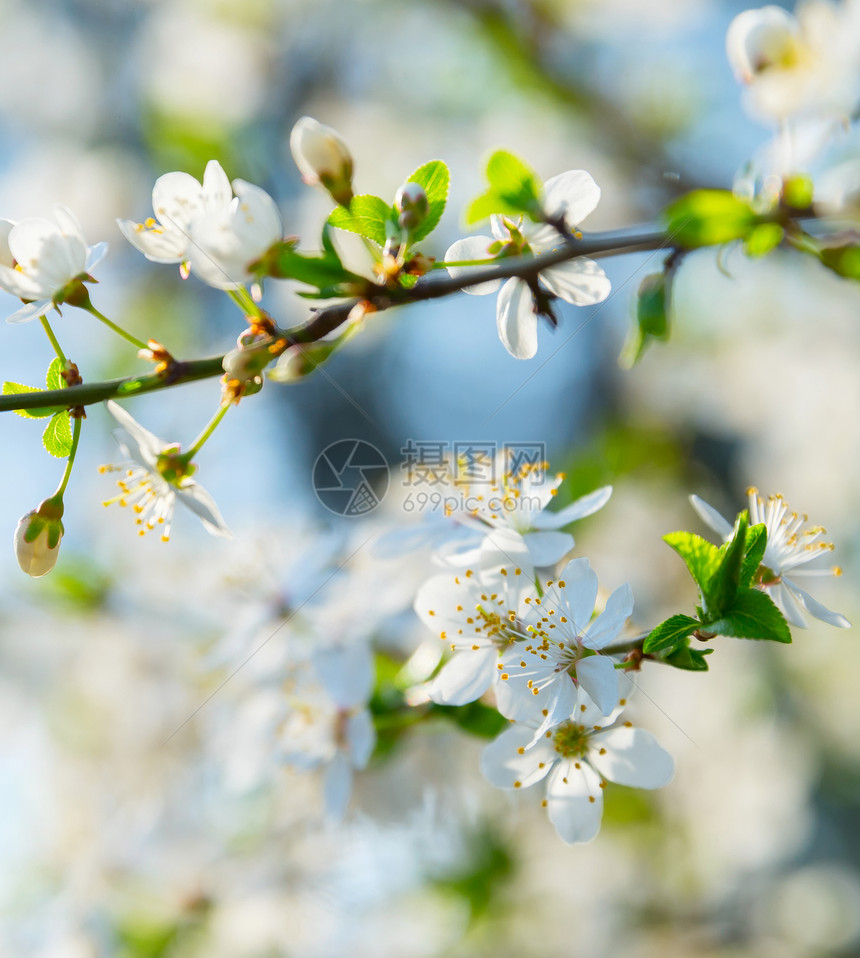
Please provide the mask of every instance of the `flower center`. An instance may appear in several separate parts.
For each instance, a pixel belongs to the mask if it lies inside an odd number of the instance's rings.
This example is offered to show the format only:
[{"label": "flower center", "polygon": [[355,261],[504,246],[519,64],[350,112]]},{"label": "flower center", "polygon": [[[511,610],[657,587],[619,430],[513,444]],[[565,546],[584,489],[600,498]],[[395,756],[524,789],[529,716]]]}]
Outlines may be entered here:
[{"label": "flower center", "polygon": [[558,754],[565,758],[582,758],[587,754],[589,733],[586,727],[575,723],[571,721],[567,721],[558,727],[553,736],[553,744]]}]

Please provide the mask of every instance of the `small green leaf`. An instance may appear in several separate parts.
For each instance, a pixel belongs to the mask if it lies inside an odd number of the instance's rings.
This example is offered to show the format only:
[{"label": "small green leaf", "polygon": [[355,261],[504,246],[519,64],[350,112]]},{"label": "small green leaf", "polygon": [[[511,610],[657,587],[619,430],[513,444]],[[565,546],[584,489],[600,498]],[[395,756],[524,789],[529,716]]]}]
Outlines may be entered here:
[{"label": "small green leaf", "polygon": [[43,434],[42,442],[45,448],[51,455],[60,458],[66,458],[70,455],[72,447],[72,433],[69,414],[67,410],[62,410],[54,415],[49,422]]},{"label": "small green leaf", "polygon": [[706,657],[714,651],[710,648],[701,649],[691,648],[688,638],[676,649],[663,657],[661,661],[680,669],[692,671],[708,671],[708,665]]},{"label": "small green leaf", "polygon": [[445,163],[440,160],[433,160],[423,165],[410,176],[407,182],[415,182],[422,187],[428,199],[429,209],[425,218],[412,236],[412,241],[417,242],[429,235],[437,226],[446,207],[449,185],[449,172]]},{"label": "small green leaf", "polygon": [[65,388],[67,384],[62,375],[64,368],[64,363],[57,357],[55,357],[48,368],[46,376],[46,384],[48,390],[55,390]]},{"label": "small green leaf", "polygon": [[732,240],[745,238],[759,220],[748,203],[728,191],[714,190],[696,190],[682,197],[670,205],[664,213],[669,240],[674,244],[689,248],[722,244]]},{"label": "small green leaf", "polygon": [[744,245],[745,250],[748,256],[755,258],[761,257],[769,253],[778,246],[784,236],[784,228],[776,223],[761,223],[753,228],[746,238]]},{"label": "small green leaf", "polygon": [[737,595],[732,605],[720,619],[709,624],[708,629],[722,635],[739,638],[776,641],[791,644],[791,634],[786,620],[769,596],[758,590],[748,590]]},{"label": "small green leaf", "polygon": [[[46,418],[53,415],[58,412],[59,407],[50,407],[46,408],[22,409],[15,410],[17,415],[30,419],[35,419]],[[36,393],[44,391],[40,388],[12,382],[4,382],[2,389],[3,395],[16,395],[30,393]]]},{"label": "small green leaf", "polygon": [[330,215],[328,221],[332,226],[353,232],[368,238],[382,247],[396,228],[396,214],[392,207],[379,197],[368,194],[353,196],[348,209],[338,206]]},{"label": "small green leaf", "polygon": [[678,553],[686,564],[690,573],[703,593],[707,584],[719,566],[719,551],[716,546],[699,536],[691,533],[679,531],[663,536],[664,541]]},{"label": "small green leaf", "polygon": [[749,528],[746,540],[745,552],[741,568],[739,582],[739,588],[743,590],[751,587],[755,575],[762,561],[767,543],[767,530],[765,524],[760,523]]},{"label": "small green leaf", "polygon": [[542,184],[533,170],[515,155],[500,149],[490,157],[486,171],[490,186],[489,190],[471,202],[466,214],[466,221],[471,224],[494,214],[517,216],[524,214],[537,221],[541,215]]},{"label": "small green leaf", "polygon": [[683,614],[678,614],[672,616],[654,628],[645,640],[642,649],[644,653],[649,654],[664,649],[675,647],[694,632],[700,625],[699,620]]},{"label": "small green leaf", "polygon": [[317,288],[328,297],[342,295],[341,285],[348,283],[362,282],[361,278],[356,276],[345,269],[336,254],[327,252],[322,255],[308,255],[295,252],[288,249],[282,249],[270,264],[270,275],[285,279],[291,279]]},{"label": "small green leaf", "polygon": [[860,281],[860,246],[852,245],[845,246],[835,247],[822,249],[819,254],[822,263],[834,272],[843,277]]},{"label": "small green leaf", "polygon": [[719,562],[702,592],[708,615],[704,624],[708,625],[708,621],[721,616],[726,608],[731,606],[739,588],[742,561],[745,552],[748,523],[748,511],[743,511],[738,515],[732,536],[719,550]]}]

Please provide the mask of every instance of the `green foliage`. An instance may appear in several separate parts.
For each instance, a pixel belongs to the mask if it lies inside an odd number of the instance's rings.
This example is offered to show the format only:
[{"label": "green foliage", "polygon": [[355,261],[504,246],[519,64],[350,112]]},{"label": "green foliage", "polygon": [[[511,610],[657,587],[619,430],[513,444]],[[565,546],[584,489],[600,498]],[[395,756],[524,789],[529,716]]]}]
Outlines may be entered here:
[{"label": "green foliage", "polygon": [[720,615],[725,609],[731,606],[739,590],[741,569],[746,545],[746,536],[749,524],[748,511],[743,511],[738,515],[732,536],[719,550],[717,566],[712,576],[703,589],[703,597],[709,616]]},{"label": "green foliage", "polygon": [[542,185],[535,172],[515,155],[500,149],[489,158],[486,172],[489,183],[489,189],[470,203],[466,213],[466,222],[471,224],[487,218],[494,213],[513,216],[525,215],[536,221],[541,219]]},{"label": "green foliage", "polygon": [[72,447],[72,430],[68,411],[62,410],[54,415],[50,420],[42,436],[42,442],[47,452],[57,458],[66,458],[70,455]]},{"label": "green foliage", "polygon": [[738,638],[768,640],[788,643],[792,641],[790,631],[785,618],[770,598],[763,592],[752,589],[738,594],[721,618],[708,624],[708,628],[720,634]]},{"label": "green foliage", "polygon": [[755,226],[746,237],[744,244],[745,252],[751,257],[758,258],[767,254],[777,247],[784,237],[785,232],[782,226],[776,223],[766,222]]},{"label": "green foliage", "polygon": [[668,275],[664,272],[647,275],[639,286],[636,303],[636,325],[624,348],[621,360],[622,364],[629,368],[640,360],[650,342],[654,340],[665,341],[668,337]]},{"label": "green foliage", "polygon": [[813,202],[814,186],[812,178],[806,174],[798,173],[792,175],[785,180],[783,187],[782,200],[785,205],[796,210],[805,210],[811,208]]},{"label": "green foliage", "polygon": [[679,646],[661,658],[663,662],[679,669],[691,671],[709,671],[706,656],[712,654],[713,649],[709,648],[699,649],[691,647],[689,638],[685,638]]},{"label": "green foliage", "polygon": [[331,226],[349,231],[365,237],[383,248],[389,236],[394,236],[399,229],[397,225],[397,215],[393,208],[378,196],[364,194],[353,196],[348,209],[341,206],[333,210],[328,221]]},{"label": "green foliage", "polygon": [[350,283],[361,283],[365,281],[344,268],[330,240],[327,229],[323,230],[323,251],[318,254],[306,254],[295,251],[292,243],[285,243],[273,249],[267,254],[266,267],[267,274],[276,278],[291,279],[316,288],[317,292],[300,294],[309,298],[330,298],[344,295],[344,285]]},{"label": "green foliage", "polygon": [[654,628],[645,640],[642,651],[649,654],[668,648],[675,648],[700,627],[699,621],[687,615],[677,613]]},{"label": "green foliage", "polygon": [[760,220],[747,202],[737,197],[731,191],[713,190],[696,190],[678,199],[665,210],[664,217],[669,239],[673,244],[690,249],[706,246],[722,244],[733,240],[746,238]]},{"label": "green foliage", "polygon": [[767,532],[765,524],[760,523],[749,528],[747,535],[745,552],[740,572],[739,586],[743,589],[751,588],[756,573],[762,561],[766,547],[767,539]]},{"label": "green foliage", "polygon": [[473,735],[484,738],[494,738],[510,723],[496,710],[477,701],[461,706],[450,706],[431,703],[430,708],[430,714],[442,717],[452,722],[465,731]]},{"label": "green foliage", "polygon": [[847,244],[847,245],[821,249],[818,253],[821,263],[842,277],[860,281],[860,245]]},{"label": "green foliage", "polygon": [[428,213],[420,225],[416,228],[411,237],[412,242],[417,242],[429,235],[437,227],[446,206],[450,179],[448,168],[442,160],[433,160],[421,166],[411,175],[407,181],[419,184],[427,196],[429,207]]},{"label": "green foliage", "polygon": [[687,566],[690,573],[703,595],[707,588],[707,584],[716,571],[719,558],[719,552],[718,548],[698,535],[681,531],[667,534],[663,538],[665,542],[679,554]]},{"label": "green foliage", "polygon": [[[41,408],[14,410],[19,416],[30,419],[41,419],[51,417],[43,433],[42,442],[47,452],[58,458],[67,458],[70,454],[72,446],[72,434],[68,410],[61,407]],[[46,375],[46,385],[48,390],[65,389],[66,383],[62,375],[64,365],[59,358],[55,358],[48,368]],[[7,381],[3,383],[2,391],[3,395],[12,395],[42,392],[41,388]]]}]

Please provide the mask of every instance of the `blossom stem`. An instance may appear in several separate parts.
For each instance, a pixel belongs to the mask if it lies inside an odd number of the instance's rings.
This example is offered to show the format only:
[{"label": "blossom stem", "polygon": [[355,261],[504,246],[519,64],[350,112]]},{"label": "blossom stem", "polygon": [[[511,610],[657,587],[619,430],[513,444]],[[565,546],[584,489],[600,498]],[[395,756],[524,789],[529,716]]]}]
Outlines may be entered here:
[{"label": "blossom stem", "polygon": [[202,447],[217,427],[230,407],[229,403],[220,406],[218,410],[207,425],[194,441],[189,449],[182,454],[182,458],[190,461]]},{"label": "blossom stem", "polygon": [[41,323],[52,345],[57,356],[64,365],[67,361],[62,349],[46,316],[41,316]]},{"label": "blossom stem", "polygon": [[80,438],[82,418],[74,416],[72,420],[73,426],[71,450],[67,459],[64,473],[59,486],[54,495],[54,499],[62,499],[64,493],[68,483],[74,463]]},{"label": "blossom stem", "polygon": [[148,345],[127,332],[104,315],[90,303],[84,308],[115,333],[139,349],[144,350],[148,349]]},{"label": "blossom stem", "polygon": [[228,295],[243,313],[246,316],[258,318],[264,316],[263,312],[259,306],[253,299],[245,287],[239,287],[238,289],[228,290]]}]

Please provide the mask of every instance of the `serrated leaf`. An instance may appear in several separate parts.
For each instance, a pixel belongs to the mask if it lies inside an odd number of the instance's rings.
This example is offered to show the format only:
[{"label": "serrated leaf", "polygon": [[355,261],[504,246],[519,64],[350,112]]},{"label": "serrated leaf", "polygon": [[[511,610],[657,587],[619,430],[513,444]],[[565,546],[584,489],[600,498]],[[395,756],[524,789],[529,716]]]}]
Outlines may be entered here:
[{"label": "serrated leaf", "polygon": [[732,536],[719,550],[719,559],[718,564],[703,590],[703,595],[708,615],[705,623],[722,615],[725,609],[731,605],[739,590],[741,567],[746,547],[746,536],[748,528],[748,511],[743,511],[738,515]]},{"label": "serrated leaf", "polygon": [[749,528],[746,539],[745,555],[741,567],[739,585],[739,589],[747,589],[752,585],[753,579],[762,561],[767,543],[767,530],[765,524],[760,523]]},{"label": "serrated leaf", "polygon": [[716,190],[696,190],[678,199],[663,212],[667,228],[668,238],[674,245],[690,248],[721,244],[737,239],[745,238],[759,220],[748,203],[728,191]]},{"label": "serrated leaf", "polygon": [[[50,407],[48,408],[20,409],[14,410],[16,414],[24,418],[33,419],[37,419],[46,418],[53,415],[58,412],[58,407]],[[4,382],[2,389],[3,395],[13,395],[43,392],[40,388],[12,382]]]},{"label": "serrated leaf", "polygon": [[709,624],[708,629],[724,636],[756,640],[768,640],[791,643],[792,639],[788,625],[783,615],[767,594],[758,590],[748,590],[738,594],[730,609],[718,620]]},{"label": "serrated leaf", "polygon": [[683,614],[678,614],[672,616],[654,628],[644,641],[642,651],[647,654],[674,647],[692,634],[700,625],[698,620]]},{"label": "serrated leaf", "polygon": [[706,586],[719,564],[719,551],[716,546],[699,536],[691,533],[679,531],[662,536],[664,541],[680,555],[703,594]]},{"label": "serrated leaf", "polygon": [[690,647],[689,640],[685,641],[679,648],[661,658],[661,661],[676,668],[692,671],[708,671],[708,665],[706,657],[714,652],[712,648],[698,649]]},{"label": "serrated leaf", "polygon": [[64,363],[56,356],[49,366],[46,375],[46,384],[48,390],[55,390],[65,388],[67,384],[62,375],[64,368]]},{"label": "serrated leaf", "polygon": [[72,433],[69,414],[67,410],[62,410],[54,415],[49,422],[43,434],[42,440],[45,448],[51,455],[60,458],[66,458],[70,455],[72,447]]},{"label": "serrated leaf", "polygon": [[348,209],[338,206],[330,215],[328,221],[332,226],[350,231],[365,237],[383,247],[396,223],[396,218],[392,207],[379,197],[369,194],[353,196]]},{"label": "serrated leaf", "polygon": [[449,172],[446,164],[440,160],[433,160],[419,167],[409,178],[407,182],[414,182],[420,185],[427,196],[429,207],[427,215],[421,224],[414,232],[412,236],[412,241],[417,242],[429,235],[437,226],[446,207],[449,185]]}]

